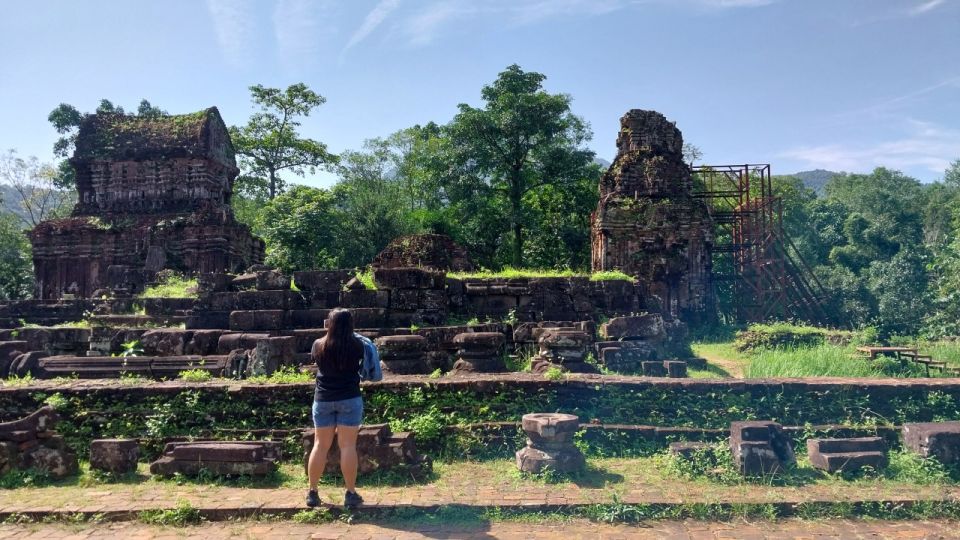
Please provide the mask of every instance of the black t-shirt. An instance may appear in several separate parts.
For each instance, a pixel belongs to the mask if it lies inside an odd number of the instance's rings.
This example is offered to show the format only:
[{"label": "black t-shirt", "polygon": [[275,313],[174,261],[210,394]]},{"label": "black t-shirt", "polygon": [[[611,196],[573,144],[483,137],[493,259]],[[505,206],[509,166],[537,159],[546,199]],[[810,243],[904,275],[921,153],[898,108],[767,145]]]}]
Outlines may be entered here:
[{"label": "black t-shirt", "polygon": [[314,400],[322,402],[340,401],[361,396],[360,383],[360,370],[362,365],[364,348],[360,346],[360,354],[356,360],[355,369],[343,371],[336,371],[328,373],[321,370],[318,363]]}]

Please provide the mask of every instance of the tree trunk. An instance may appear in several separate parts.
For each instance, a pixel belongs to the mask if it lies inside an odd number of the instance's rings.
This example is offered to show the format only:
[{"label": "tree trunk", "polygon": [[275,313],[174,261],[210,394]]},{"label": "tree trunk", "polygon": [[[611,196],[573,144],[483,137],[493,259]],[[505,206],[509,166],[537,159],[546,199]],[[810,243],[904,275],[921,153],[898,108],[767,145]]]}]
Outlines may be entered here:
[{"label": "tree trunk", "polygon": [[521,219],[522,209],[522,195],[520,183],[520,171],[516,170],[511,181],[510,201],[511,211],[511,222],[513,230],[514,239],[513,252],[513,267],[518,268],[523,268],[523,235]]},{"label": "tree trunk", "polygon": [[276,197],[277,185],[276,172],[272,169],[270,169],[269,174],[269,199],[272,200]]}]

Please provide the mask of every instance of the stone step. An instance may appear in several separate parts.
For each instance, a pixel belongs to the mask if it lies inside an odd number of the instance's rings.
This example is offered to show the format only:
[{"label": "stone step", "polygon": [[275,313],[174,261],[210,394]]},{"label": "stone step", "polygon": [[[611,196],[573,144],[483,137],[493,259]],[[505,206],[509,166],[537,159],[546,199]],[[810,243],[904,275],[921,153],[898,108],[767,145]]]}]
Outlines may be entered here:
[{"label": "stone step", "polygon": [[180,372],[195,369],[203,369],[219,376],[223,374],[227,364],[227,356],[183,356],[161,357],[107,357],[51,356],[39,360],[34,376],[38,378],[46,379],[75,376],[82,379],[119,378],[124,374],[135,375],[150,378],[175,378]]},{"label": "stone step", "polygon": [[868,452],[875,451],[884,452],[887,447],[885,440],[881,437],[857,437],[853,438],[810,439],[807,440],[808,451],[814,451],[822,453]]},{"label": "stone step", "polygon": [[832,473],[841,472],[852,472],[868,466],[879,470],[887,465],[887,457],[885,453],[881,451],[868,451],[866,452],[814,453],[809,455],[810,462],[813,467]]},{"label": "stone step", "polygon": [[180,460],[232,462],[255,462],[264,458],[264,453],[262,447],[255,444],[206,442],[208,443],[190,443],[174,445],[170,454],[174,458]]},{"label": "stone step", "polygon": [[266,476],[276,470],[276,462],[266,459],[254,462],[201,461],[178,460],[171,456],[164,456],[151,463],[150,468],[151,474],[163,476],[171,476],[178,473],[188,476],[197,476],[202,473],[211,474],[215,476]]}]

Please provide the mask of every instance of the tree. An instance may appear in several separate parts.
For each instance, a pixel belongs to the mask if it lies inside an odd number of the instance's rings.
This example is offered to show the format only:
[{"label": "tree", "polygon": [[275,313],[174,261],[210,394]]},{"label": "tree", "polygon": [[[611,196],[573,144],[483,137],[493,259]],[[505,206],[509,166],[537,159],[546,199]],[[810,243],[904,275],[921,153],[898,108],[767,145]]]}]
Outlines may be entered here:
[{"label": "tree", "polygon": [[274,199],[284,188],[285,182],[278,174],[283,171],[289,171],[301,177],[308,171],[314,175],[316,168],[335,163],[337,158],[328,152],[326,145],[314,140],[300,137],[298,133],[302,117],[308,117],[312,111],[324,103],[325,98],[309,89],[304,83],[297,83],[284,90],[256,85],[250,87],[252,100],[260,110],[252,115],[245,126],[230,128],[231,137],[245,175],[236,188],[240,191],[261,188],[266,190],[269,199]]},{"label": "tree", "polygon": [[337,170],[341,179],[332,190],[342,217],[341,229],[350,233],[342,236],[343,257],[340,262],[347,266],[362,266],[368,264],[390,241],[399,236],[413,232],[411,214],[419,204],[416,197],[411,195],[405,179],[397,174],[403,154],[394,152],[395,148],[387,140],[375,139],[366,142],[363,152],[343,152]]},{"label": "tree", "polygon": [[0,212],[0,299],[5,301],[22,299],[30,297],[33,289],[33,270],[30,252],[30,244],[16,216],[6,212]]},{"label": "tree", "polygon": [[[57,173],[54,179],[55,186],[62,189],[72,189],[75,183],[75,172],[67,160],[73,152],[80,125],[86,115],[82,113],[73,105],[61,103],[49,113],[48,120],[60,136],[54,144],[54,156],[64,159],[57,164]],[[154,106],[147,99],[142,99],[138,106],[136,116],[148,118],[154,118],[167,115],[166,111]],[[103,113],[126,114],[122,106],[117,106],[107,99],[101,99],[95,113]]]},{"label": "tree", "polygon": [[267,203],[260,216],[259,231],[267,245],[266,263],[286,271],[303,270],[338,267],[341,254],[338,238],[342,234],[341,217],[336,210],[333,196],[329,191],[300,185],[296,186]]},{"label": "tree", "polygon": [[26,227],[31,228],[43,221],[59,215],[68,207],[71,200],[72,193],[59,188],[56,182],[56,170],[48,164],[42,163],[34,157],[24,159],[17,156],[15,151],[11,150],[4,154],[0,154],[0,183],[10,187],[17,199],[16,203],[22,209],[17,215]]},{"label": "tree", "polygon": [[512,265],[524,266],[524,233],[527,226],[525,196],[530,192],[547,185],[566,185],[583,178],[594,157],[594,153],[583,146],[591,134],[585,121],[570,112],[571,99],[568,95],[547,93],[541,86],[546,76],[535,72],[525,72],[517,65],[511,65],[491,84],[483,87],[481,94],[485,104],[484,108],[475,108],[465,104],[459,104],[459,112],[448,127],[462,163],[473,169],[476,176],[482,178],[490,185],[495,196],[504,200],[508,223],[512,234]]}]

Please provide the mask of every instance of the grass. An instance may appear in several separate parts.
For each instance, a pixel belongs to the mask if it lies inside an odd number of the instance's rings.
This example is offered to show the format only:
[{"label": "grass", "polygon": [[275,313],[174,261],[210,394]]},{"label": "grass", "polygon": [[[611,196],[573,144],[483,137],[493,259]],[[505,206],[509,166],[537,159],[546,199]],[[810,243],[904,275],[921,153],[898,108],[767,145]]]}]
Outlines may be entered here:
[{"label": "grass", "polygon": [[197,282],[196,278],[190,278],[179,275],[170,275],[158,283],[146,288],[137,298],[197,298]]},{"label": "grass", "polygon": [[307,372],[302,372],[292,366],[283,366],[268,376],[256,376],[247,378],[245,382],[250,382],[258,384],[284,384],[307,383],[314,381],[314,375]]},{"label": "grass", "polygon": [[459,279],[518,279],[541,278],[560,278],[589,277],[591,281],[635,281],[633,277],[618,271],[609,271],[597,272],[593,274],[573,271],[569,269],[563,270],[539,269],[522,269],[507,267],[498,271],[486,270],[471,272],[457,272],[449,273],[448,277]]},{"label": "grass", "polygon": [[364,286],[368,290],[377,290],[377,286],[374,280],[373,275],[373,269],[369,267],[357,272],[356,277]]},{"label": "grass", "polygon": [[189,370],[181,371],[178,376],[179,379],[189,382],[205,382],[209,381],[213,378],[211,372],[198,368]]}]

